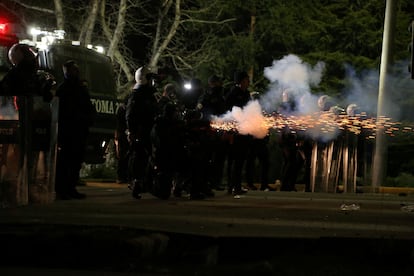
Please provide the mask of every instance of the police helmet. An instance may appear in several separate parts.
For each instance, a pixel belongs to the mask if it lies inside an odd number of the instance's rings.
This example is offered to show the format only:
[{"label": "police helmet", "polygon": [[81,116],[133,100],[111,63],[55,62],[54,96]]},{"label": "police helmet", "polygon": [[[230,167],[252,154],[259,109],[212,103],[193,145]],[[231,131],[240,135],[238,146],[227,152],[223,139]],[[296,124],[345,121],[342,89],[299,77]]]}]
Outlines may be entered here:
[{"label": "police helmet", "polygon": [[11,63],[16,66],[22,62],[26,62],[33,63],[34,66],[36,61],[36,56],[35,54],[30,47],[26,44],[21,44],[17,43],[19,44],[14,44],[10,49],[8,53],[8,56]]},{"label": "police helmet", "polygon": [[148,66],[145,65],[137,69],[135,73],[135,80],[137,84],[147,84],[151,79],[155,77],[155,75],[156,75],[154,70]]},{"label": "police helmet", "polygon": [[318,101],[318,105],[321,111],[328,111],[334,106],[334,102],[332,98],[331,97],[327,95],[322,95],[324,96],[319,97]]},{"label": "police helmet", "polygon": [[349,104],[346,109],[346,112],[348,116],[355,116],[359,111],[359,106],[356,104]]}]

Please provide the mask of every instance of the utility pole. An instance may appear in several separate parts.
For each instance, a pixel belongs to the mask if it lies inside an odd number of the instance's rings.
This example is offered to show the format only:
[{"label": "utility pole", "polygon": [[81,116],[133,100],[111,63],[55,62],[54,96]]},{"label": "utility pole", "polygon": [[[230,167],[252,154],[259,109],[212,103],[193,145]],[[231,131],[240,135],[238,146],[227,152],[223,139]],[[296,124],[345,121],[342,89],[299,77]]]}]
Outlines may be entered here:
[{"label": "utility pole", "polygon": [[[379,121],[384,115],[386,118],[389,113],[386,105],[389,100],[389,86],[388,75],[392,61],[392,56],[394,40],[394,34],[396,14],[397,0],[386,0],[386,5],[384,25],[382,49],[379,83],[379,89],[377,109],[377,121]],[[387,151],[387,138],[385,134],[381,129],[377,128],[376,136],[375,152],[372,173],[372,186],[373,192],[377,192],[382,184],[383,186],[386,175]]]}]

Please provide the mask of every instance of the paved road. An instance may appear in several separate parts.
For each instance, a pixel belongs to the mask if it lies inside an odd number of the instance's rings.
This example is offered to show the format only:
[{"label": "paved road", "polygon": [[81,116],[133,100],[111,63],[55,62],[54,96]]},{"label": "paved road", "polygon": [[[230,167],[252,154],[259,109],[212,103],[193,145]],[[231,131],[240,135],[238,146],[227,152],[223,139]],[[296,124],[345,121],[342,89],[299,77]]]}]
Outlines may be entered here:
[{"label": "paved road", "polygon": [[[88,183],[81,191],[87,194],[87,200],[58,201],[47,205],[32,205],[10,209],[0,209],[0,242],[12,248],[10,256],[29,255],[27,246],[33,248],[45,247],[47,257],[55,263],[62,263],[51,251],[63,248],[77,256],[94,255],[96,259],[86,261],[79,257],[75,263],[85,266],[107,262],[113,268],[123,262],[131,256],[156,259],[158,264],[166,262],[159,260],[161,253],[170,250],[169,257],[192,258],[195,263],[212,264],[222,261],[231,262],[235,258],[240,261],[247,256],[249,261],[272,258],[277,255],[278,262],[289,263],[293,272],[295,265],[288,256],[325,259],[346,255],[350,252],[356,256],[351,263],[364,256],[375,256],[378,265],[385,255],[388,260],[396,258],[403,263],[390,267],[402,269],[393,275],[412,275],[397,273],[407,272],[406,266],[414,266],[414,260],[410,260],[410,254],[414,254],[414,194],[399,195],[395,194],[324,194],[320,193],[251,191],[239,199],[235,199],[218,190],[215,197],[204,200],[190,200],[186,198],[172,198],[168,200],[160,200],[146,193],[141,201],[133,199],[125,185],[106,183]],[[107,257],[108,248],[119,255],[116,259]],[[343,210],[344,206],[356,206],[358,210]],[[69,263],[63,263],[63,267],[74,265]],[[330,260],[331,265],[337,265],[336,261]],[[381,268],[375,272],[380,273],[385,271]],[[16,248],[24,248],[25,253]],[[32,248],[31,255],[36,254]],[[177,260],[173,263],[184,263]],[[316,270],[315,275],[321,271]]]},{"label": "paved road", "polygon": [[[147,230],[192,234],[215,237],[243,236],[248,237],[294,237],[309,238],[332,237],[352,237],[414,239],[414,212],[404,211],[404,208],[414,205],[414,195],[400,196],[393,194],[333,194],[290,192],[273,192],[251,191],[239,199],[235,199],[218,190],[215,197],[204,200],[189,200],[185,198],[173,198],[164,201],[147,194],[140,200],[133,199],[125,185],[92,183],[79,189],[88,195],[86,200],[57,201],[47,205],[34,205],[11,209],[0,209],[0,224],[14,223],[47,224],[60,224],[129,227]],[[345,211],[340,208],[344,205],[354,204],[360,208],[354,211]]]}]

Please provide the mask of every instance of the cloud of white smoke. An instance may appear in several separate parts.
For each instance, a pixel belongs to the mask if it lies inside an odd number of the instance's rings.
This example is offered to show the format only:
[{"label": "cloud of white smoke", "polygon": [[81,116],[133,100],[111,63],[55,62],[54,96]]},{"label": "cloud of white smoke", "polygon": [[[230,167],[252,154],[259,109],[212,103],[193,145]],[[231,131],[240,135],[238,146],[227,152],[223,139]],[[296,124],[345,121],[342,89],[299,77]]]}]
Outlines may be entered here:
[{"label": "cloud of white smoke", "polygon": [[318,110],[317,101],[317,97],[310,93],[310,87],[318,85],[321,80],[323,70],[325,66],[323,62],[318,62],[314,67],[302,61],[298,56],[290,54],[280,60],[274,61],[271,67],[265,67],[264,73],[271,83],[268,92],[264,93],[259,100],[252,100],[244,108],[234,107],[230,112],[218,119],[226,121],[236,121],[237,129],[240,134],[250,134],[257,138],[263,138],[268,134],[269,130],[265,122],[263,111],[270,113],[277,110],[282,101],[282,95],[283,91],[289,91],[291,97],[296,102],[297,114],[309,114]]},{"label": "cloud of white smoke", "polygon": [[313,68],[311,65],[304,62],[296,55],[291,54],[273,62],[272,66],[264,68],[264,75],[270,82],[269,91],[265,93],[261,100],[261,103],[264,109],[268,112],[275,111],[282,102],[282,93],[288,91],[290,99],[295,103],[297,110],[296,112],[300,114],[308,114],[318,110],[317,103],[317,96],[311,95],[311,87],[319,85],[325,65],[323,62],[318,62]]},{"label": "cloud of white smoke", "polygon": [[264,138],[268,134],[269,130],[265,123],[265,118],[262,112],[261,106],[257,100],[251,100],[244,108],[235,107],[222,118],[225,121],[235,121],[237,125],[237,129],[239,133],[245,135],[249,134],[257,138]]},{"label": "cloud of white smoke", "polygon": [[[284,115],[317,115],[319,110],[318,101],[322,95],[315,95],[311,93],[311,87],[319,86],[325,66],[324,62],[320,61],[314,66],[308,64],[295,55],[289,54],[281,59],[273,61],[271,66],[264,68],[264,75],[270,82],[268,89],[258,100],[251,101],[243,108],[235,107],[219,120],[228,120],[236,122],[237,131],[242,134],[249,134],[259,138],[265,137],[269,130],[263,112],[270,113],[280,111],[279,107],[283,104],[283,94],[289,93],[289,100],[293,102],[296,109],[293,113],[284,113]],[[370,70],[357,73],[350,65],[345,65],[347,86],[341,93],[341,99],[331,99],[332,104],[340,106],[341,113],[346,111],[348,106],[355,106],[357,113],[366,112],[368,117],[376,115],[379,85],[379,71]],[[400,71],[405,73],[406,65],[403,70],[394,70],[396,74],[387,76],[388,80],[387,92],[388,96],[385,102],[385,114],[394,120],[398,119],[402,114],[404,118],[413,118],[414,111],[401,110],[401,107],[411,106],[408,99],[414,85],[413,81],[402,79]],[[320,128],[315,127],[305,132],[314,139],[325,141],[329,141],[333,139],[341,132],[337,129],[333,129],[327,132]]]}]

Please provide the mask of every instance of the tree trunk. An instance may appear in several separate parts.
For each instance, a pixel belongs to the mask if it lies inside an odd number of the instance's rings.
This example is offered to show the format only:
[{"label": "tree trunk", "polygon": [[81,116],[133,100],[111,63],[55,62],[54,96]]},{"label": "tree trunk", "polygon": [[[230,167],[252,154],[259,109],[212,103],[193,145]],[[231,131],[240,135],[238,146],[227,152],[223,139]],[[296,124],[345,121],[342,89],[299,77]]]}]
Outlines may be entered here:
[{"label": "tree trunk", "polygon": [[79,37],[80,44],[85,46],[86,45],[91,44],[93,31],[95,26],[96,19],[98,11],[99,5],[101,2],[101,0],[92,0],[90,11],[87,18],[82,26]]},{"label": "tree trunk", "polygon": [[[150,67],[156,68],[160,58],[162,54],[163,53],[174,36],[181,22],[181,0],[176,0],[175,5],[175,15],[174,20],[165,38],[159,46],[160,47],[155,47],[159,44],[159,40],[154,40],[154,44],[152,56],[151,56],[149,64]],[[160,38],[161,25],[163,21],[162,20],[158,20],[158,22],[156,38]],[[166,12],[165,8],[164,11]]]},{"label": "tree trunk", "polygon": [[56,21],[56,26],[58,30],[64,30],[65,28],[65,20],[63,11],[62,0],[54,0],[55,9]]},{"label": "tree trunk", "polygon": [[[114,33],[112,33],[105,19],[105,0],[101,4],[101,24],[104,34],[108,41],[110,41],[110,45],[107,54],[112,60],[118,64],[120,69],[125,75],[128,82],[132,81],[135,78],[126,60],[123,56],[118,49],[118,45],[119,45],[122,34],[125,24],[124,18],[128,8],[126,0],[120,0],[120,6],[118,16],[117,26]],[[122,85],[117,85],[119,89]]]},{"label": "tree trunk", "polygon": [[108,40],[110,41],[109,49],[108,47],[107,55],[112,59],[114,55],[114,53],[117,49],[118,45],[119,44],[123,34],[125,25],[125,18],[127,11],[127,0],[120,0],[117,22],[117,24],[115,30],[112,36],[112,39]]}]

